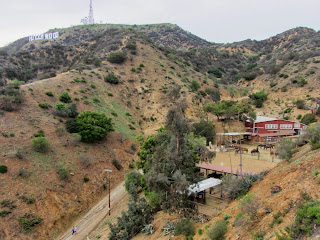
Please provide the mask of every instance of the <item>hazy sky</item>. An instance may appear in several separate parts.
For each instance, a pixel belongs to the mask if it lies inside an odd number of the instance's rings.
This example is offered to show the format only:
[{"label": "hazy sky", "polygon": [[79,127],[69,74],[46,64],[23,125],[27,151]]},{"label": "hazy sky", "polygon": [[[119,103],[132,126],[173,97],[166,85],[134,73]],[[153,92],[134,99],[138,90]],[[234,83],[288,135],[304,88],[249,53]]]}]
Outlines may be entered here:
[{"label": "hazy sky", "polygon": [[[309,27],[320,31],[320,0],[192,0],[93,0],[95,22],[134,24],[167,23],[174,23],[191,32],[211,42],[221,42],[225,43],[244,40],[249,38],[261,40],[298,26]],[[80,24],[80,19],[88,15],[90,0],[1,0],[0,15],[0,47],[20,38],[33,34],[39,34],[56,27],[67,27]]]}]

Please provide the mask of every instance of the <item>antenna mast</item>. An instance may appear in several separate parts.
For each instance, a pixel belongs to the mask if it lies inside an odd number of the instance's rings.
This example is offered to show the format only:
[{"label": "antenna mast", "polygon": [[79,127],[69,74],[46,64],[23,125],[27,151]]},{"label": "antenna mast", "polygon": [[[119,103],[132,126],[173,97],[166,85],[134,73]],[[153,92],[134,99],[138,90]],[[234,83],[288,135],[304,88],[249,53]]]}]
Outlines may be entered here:
[{"label": "antenna mast", "polygon": [[93,0],[90,0],[90,8],[89,13],[88,24],[94,24],[93,10],[92,1]]}]

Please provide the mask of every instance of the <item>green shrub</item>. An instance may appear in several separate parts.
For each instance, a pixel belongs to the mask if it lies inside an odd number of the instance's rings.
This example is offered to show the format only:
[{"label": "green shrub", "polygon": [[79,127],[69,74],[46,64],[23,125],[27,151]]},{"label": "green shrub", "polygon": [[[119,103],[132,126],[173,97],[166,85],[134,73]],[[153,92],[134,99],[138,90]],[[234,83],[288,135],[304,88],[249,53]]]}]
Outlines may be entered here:
[{"label": "green shrub", "polygon": [[135,41],[128,41],[127,45],[126,43],[126,48],[130,50],[136,50],[137,46]]},{"label": "green shrub", "polygon": [[77,108],[76,104],[72,104],[67,108],[68,116],[72,118],[76,118],[78,115],[79,114]]},{"label": "green shrub", "polygon": [[70,176],[68,168],[67,168],[63,162],[59,162],[61,163],[58,163],[57,167],[57,171],[59,175],[61,180],[69,180]]},{"label": "green shrub", "polygon": [[257,232],[252,234],[253,238],[253,240],[263,240],[265,235],[267,234],[264,232]]},{"label": "green shrub", "polygon": [[306,114],[302,117],[301,122],[302,123],[308,125],[311,123],[316,122],[317,122],[317,120],[315,116],[316,115],[314,115],[310,113]]},{"label": "green shrub", "polygon": [[267,97],[268,93],[267,95],[264,91],[261,91],[254,93],[250,95],[249,94],[249,98],[253,100],[253,104],[258,108],[264,107],[263,106],[263,102],[267,100]]},{"label": "green shrub", "polygon": [[45,130],[39,129],[37,133],[33,134],[34,137],[44,137],[44,131]]},{"label": "green shrub", "polygon": [[107,82],[111,84],[118,84],[119,82],[119,80],[117,76],[114,76],[116,75],[112,72],[110,73],[104,78],[105,82]]},{"label": "green shrub", "polygon": [[107,57],[107,60],[112,63],[116,63],[120,64],[124,62],[127,58],[126,53],[124,52],[112,52],[114,53],[110,53]]},{"label": "green shrub", "polygon": [[72,102],[71,98],[67,92],[62,93],[59,97],[59,100],[62,102],[67,103],[71,103]]},{"label": "green shrub", "polygon": [[19,222],[23,229],[29,231],[30,231],[34,228],[33,227],[41,223],[42,222],[42,218],[38,216],[36,216],[32,214],[26,214],[23,216],[19,217]]},{"label": "green shrub", "polygon": [[46,139],[48,138],[42,137],[38,137],[32,140],[32,147],[34,151],[44,153],[48,151],[49,150],[50,144],[48,140]]},{"label": "green shrub", "polygon": [[127,174],[126,174],[125,178],[125,182],[124,186],[128,193],[132,194],[136,193],[139,186],[141,186],[141,180],[140,180],[142,175],[138,172],[136,171],[132,171]]},{"label": "green shrub", "polygon": [[292,156],[295,152],[296,144],[292,141],[289,139],[282,139],[282,140],[277,146],[277,148],[279,152],[279,157],[288,161],[290,160]]},{"label": "green shrub", "polygon": [[295,103],[298,109],[305,109],[305,101],[300,99],[298,99]]},{"label": "green shrub", "polygon": [[12,209],[16,208],[16,205],[13,204],[15,203],[11,200],[5,199],[7,200],[2,200],[1,203],[1,207],[6,207],[10,209]]},{"label": "green shrub", "polygon": [[180,235],[191,236],[189,235],[193,236],[195,231],[193,223],[190,219],[182,219],[181,221],[177,222],[176,226],[175,224],[175,229],[174,234],[175,236]]},{"label": "green shrub", "polygon": [[83,181],[85,182],[85,183],[89,181],[89,178],[88,177],[84,177]]},{"label": "green shrub", "polygon": [[1,173],[3,174],[7,172],[7,166],[5,165],[0,165],[0,173]]},{"label": "green shrub", "polygon": [[50,91],[48,91],[44,93],[47,94],[45,95],[52,97],[55,95]]},{"label": "green shrub", "polygon": [[200,227],[197,231],[198,235],[200,235],[200,237],[203,233],[203,231]]},{"label": "green shrub", "polygon": [[68,119],[66,122],[66,128],[69,133],[77,133],[78,131],[78,124],[76,119]]},{"label": "green shrub", "polygon": [[250,81],[254,80],[257,76],[258,75],[254,72],[247,72],[249,73],[244,73],[243,76],[244,79],[245,77],[245,80]]},{"label": "green shrub", "polygon": [[35,201],[36,200],[32,197],[31,197],[27,199],[26,202],[28,204],[33,204]]},{"label": "green shrub", "polygon": [[217,222],[212,228],[208,230],[206,234],[210,239],[211,240],[223,240],[224,238],[224,236],[227,230],[227,221],[223,220],[219,221],[217,221]]},{"label": "green shrub", "polygon": [[0,210],[0,216],[2,217],[4,217],[12,212],[9,210],[10,211],[6,210],[2,210],[1,212]]},{"label": "green shrub", "polygon": [[49,109],[47,108],[51,107],[51,105],[47,103],[39,103],[39,105],[38,103],[39,107],[46,109]]},{"label": "green shrub", "polygon": [[154,208],[154,209],[158,209],[160,207],[161,201],[161,196],[157,193],[153,191],[149,192],[150,191],[145,191],[145,196],[150,206]]},{"label": "green shrub", "polygon": [[200,85],[198,81],[194,80],[193,79],[190,85],[190,87],[191,91],[196,92],[200,87]]},{"label": "green shrub", "polygon": [[114,131],[112,121],[113,120],[105,115],[106,114],[87,111],[80,113],[80,115],[76,118],[77,120],[78,128],[78,132],[81,136],[81,140],[87,142],[92,142],[103,139],[107,136],[107,132]]}]

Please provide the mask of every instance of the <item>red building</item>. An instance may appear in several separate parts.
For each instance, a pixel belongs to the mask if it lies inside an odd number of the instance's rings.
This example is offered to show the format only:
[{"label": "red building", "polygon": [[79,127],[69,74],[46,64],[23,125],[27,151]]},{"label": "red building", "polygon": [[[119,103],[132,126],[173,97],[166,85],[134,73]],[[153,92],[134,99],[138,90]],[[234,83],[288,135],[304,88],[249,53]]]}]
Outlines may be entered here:
[{"label": "red building", "polygon": [[252,124],[249,120],[245,122],[246,132],[252,132],[251,141],[260,142],[274,142],[278,141],[280,137],[289,136],[300,135],[303,128],[305,128],[305,125],[297,122],[286,120],[267,117],[261,116],[257,116],[256,120]]}]

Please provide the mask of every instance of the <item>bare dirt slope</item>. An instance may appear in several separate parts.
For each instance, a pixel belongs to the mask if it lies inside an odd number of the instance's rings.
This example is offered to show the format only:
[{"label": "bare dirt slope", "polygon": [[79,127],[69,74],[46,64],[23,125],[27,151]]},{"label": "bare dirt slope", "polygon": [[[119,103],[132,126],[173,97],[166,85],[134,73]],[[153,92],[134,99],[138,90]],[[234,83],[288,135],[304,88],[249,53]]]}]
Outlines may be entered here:
[{"label": "bare dirt slope", "polygon": [[[310,151],[310,146],[304,146],[295,155],[290,162],[284,161],[280,163],[267,174],[261,182],[256,182],[250,190],[248,194],[252,194],[258,199],[259,205],[258,214],[257,218],[251,219],[245,215],[239,219],[240,208],[238,200],[231,202],[223,212],[206,225],[213,226],[217,220],[221,219],[223,215],[227,214],[230,216],[226,238],[231,240],[236,239],[253,239],[252,233],[265,232],[265,239],[276,239],[275,232],[279,232],[289,225],[294,222],[297,207],[303,198],[303,193],[306,193],[315,199],[320,200],[319,189],[319,184],[316,183],[317,176],[313,175],[315,171],[320,169],[320,150]],[[282,213],[281,222],[272,224],[275,215],[280,212]],[[275,186],[280,186],[282,190],[278,193],[272,194],[270,188]],[[205,234],[197,235],[193,238],[197,240],[204,239],[208,239]],[[266,208],[271,210],[271,213],[265,213]],[[203,227],[205,233],[205,224]],[[319,238],[310,238],[314,240]]]}]

